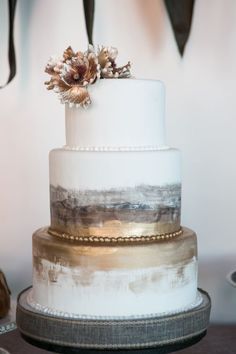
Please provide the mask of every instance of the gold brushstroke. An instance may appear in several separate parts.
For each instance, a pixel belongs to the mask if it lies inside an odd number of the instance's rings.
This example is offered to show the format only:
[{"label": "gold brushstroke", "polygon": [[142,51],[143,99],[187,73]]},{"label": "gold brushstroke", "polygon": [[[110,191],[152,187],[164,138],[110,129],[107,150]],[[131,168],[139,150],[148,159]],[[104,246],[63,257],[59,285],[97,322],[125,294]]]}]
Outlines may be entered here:
[{"label": "gold brushstroke", "polygon": [[188,274],[186,271],[186,267],[188,267],[195,260],[186,261],[186,260],[172,266],[164,267],[155,270],[150,274],[144,274],[137,278],[133,280],[129,283],[129,288],[133,293],[137,294],[144,293],[148,290],[150,291],[154,291],[157,293],[161,290],[163,293],[163,288],[160,288],[160,282],[166,278],[167,274],[173,272],[171,283],[169,279],[169,284],[172,289],[180,288],[189,283],[192,282],[192,278]]},{"label": "gold brushstroke", "polygon": [[54,266],[53,268],[49,269],[48,272],[48,278],[50,282],[56,283],[58,278],[58,273],[59,273]]},{"label": "gold brushstroke", "polygon": [[103,225],[98,227],[94,226],[90,226],[84,227],[77,223],[69,223],[65,225],[52,220],[51,229],[59,233],[64,234],[68,234],[72,235],[76,237],[91,237],[89,236],[98,237],[116,238],[123,237],[136,237],[158,235],[172,233],[179,231],[180,227],[180,222],[171,223],[165,222],[146,223],[128,222],[122,222],[118,220],[107,221],[102,224]]},{"label": "gold brushstroke", "polygon": [[189,229],[183,228],[183,233],[179,236],[175,238],[163,240],[158,242],[150,243],[141,243],[120,245],[116,243],[112,244],[104,245],[93,243],[92,245],[80,243],[53,237],[48,232],[48,228],[37,230],[33,236],[33,252],[35,259],[35,269],[43,260],[47,260],[52,263],[67,267],[86,267],[90,270],[133,269],[173,265],[183,262],[190,262],[195,257],[197,257],[197,246],[195,233]]}]

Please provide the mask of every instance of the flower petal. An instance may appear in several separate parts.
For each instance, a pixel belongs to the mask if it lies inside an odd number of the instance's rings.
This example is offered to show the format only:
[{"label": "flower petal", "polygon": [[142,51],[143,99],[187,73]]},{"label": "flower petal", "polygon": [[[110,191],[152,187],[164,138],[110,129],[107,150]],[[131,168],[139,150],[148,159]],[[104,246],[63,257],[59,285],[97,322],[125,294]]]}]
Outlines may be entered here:
[{"label": "flower petal", "polygon": [[77,86],[73,86],[73,87],[66,91],[61,92],[59,96],[60,96],[62,102],[65,103],[69,103],[78,104],[81,106],[85,107],[91,103],[91,100],[88,92],[86,88],[85,87]]},{"label": "flower petal", "polygon": [[71,46],[70,46],[64,51],[63,56],[65,62],[67,60],[70,59],[76,55]]}]

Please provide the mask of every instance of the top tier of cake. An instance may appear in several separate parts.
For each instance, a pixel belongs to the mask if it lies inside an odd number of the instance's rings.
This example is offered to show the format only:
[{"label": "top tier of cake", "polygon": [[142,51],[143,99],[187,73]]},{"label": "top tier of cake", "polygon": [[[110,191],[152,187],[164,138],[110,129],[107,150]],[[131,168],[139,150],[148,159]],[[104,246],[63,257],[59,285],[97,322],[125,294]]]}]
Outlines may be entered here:
[{"label": "top tier of cake", "polygon": [[95,148],[107,150],[111,149],[118,150],[124,148],[135,148],[139,149],[152,148],[160,148],[166,146],[166,141],[164,121],[164,86],[161,81],[149,80],[125,79],[103,79],[93,85],[89,86],[89,92],[91,97],[92,103],[87,109],[80,109],[66,105],[66,146],[70,148],[87,149],[93,150]]}]

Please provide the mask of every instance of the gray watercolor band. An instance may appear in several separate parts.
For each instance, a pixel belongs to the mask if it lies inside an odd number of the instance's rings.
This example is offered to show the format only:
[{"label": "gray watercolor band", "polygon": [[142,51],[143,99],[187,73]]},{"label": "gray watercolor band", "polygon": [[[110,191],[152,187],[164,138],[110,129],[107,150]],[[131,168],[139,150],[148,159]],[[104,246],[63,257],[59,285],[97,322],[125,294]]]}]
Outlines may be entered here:
[{"label": "gray watercolor band", "polygon": [[150,223],[175,224],[180,225],[181,199],[181,184],[172,184],[174,185],[156,186],[142,185],[121,189],[110,189],[102,191],[94,190],[77,191],[64,189],[60,186],[50,186],[51,217],[52,225],[59,225],[63,226],[75,225],[83,227],[100,226],[107,222],[113,221],[117,221],[125,223]]}]

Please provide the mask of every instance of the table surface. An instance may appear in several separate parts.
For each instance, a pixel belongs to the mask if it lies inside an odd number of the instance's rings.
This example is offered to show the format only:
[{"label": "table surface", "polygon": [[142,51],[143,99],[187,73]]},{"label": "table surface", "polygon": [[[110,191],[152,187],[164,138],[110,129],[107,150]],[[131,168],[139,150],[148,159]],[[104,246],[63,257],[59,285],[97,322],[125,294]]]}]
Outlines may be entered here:
[{"label": "table surface", "polygon": [[[209,327],[209,328],[206,336],[198,343],[190,347],[183,350],[178,351],[177,353],[182,354],[236,354],[236,325],[213,325]],[[22,339],[18,330],[14,330],[14,331],[3,334],[0,337],[0,347],[8,350],[10,354],[45,354],[51,352],[41,349],[37,348],[29,344]],[[87,353],[96,353],[96,351],[88,350]],[[107,354],[112,352],[107,350],[103,353]],[[149,352],[147,351],[141,350],[137,352]],[[114,350],[112,353],[116,353]]]}]

